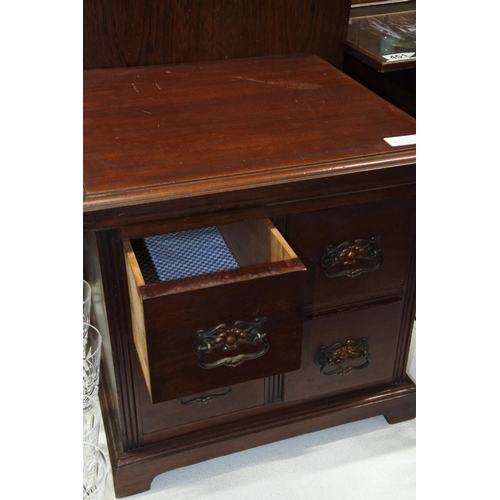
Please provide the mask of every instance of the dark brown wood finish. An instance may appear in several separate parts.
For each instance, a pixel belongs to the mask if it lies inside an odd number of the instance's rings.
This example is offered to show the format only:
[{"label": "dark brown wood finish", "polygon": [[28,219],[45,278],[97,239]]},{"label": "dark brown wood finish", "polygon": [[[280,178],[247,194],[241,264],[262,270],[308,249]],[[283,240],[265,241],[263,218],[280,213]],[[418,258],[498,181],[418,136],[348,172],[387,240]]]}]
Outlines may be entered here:
[{"label": "dark brown wood finish", "polygon": [[[96,321],[103,329],[109,358],[103,365],[100,392],[117,497],[143,492],[157,473],[338,424],[382,414],[391,423],[415,417],[415,384],[404,374],[414,313],[414,239],[415,145],[390,147],[383,138],[415,133],[415,120],[311,54],[284,57],[129,69],[92,70],[85,73],[84,226],[91,244],[85,254],[86,264],[102,292],[103,306],[96,309]],[[153,404],[134,343],[124,248],[126,240],[199,227],[272,218],[298,255],[303,250],[304,260],[294,259],[314,275],[317,270],[308,255],[330,231],[343,239],[364,237],[380,230],[389,248],[379,280],[347,281],[345,300],[340,287],[333,292],[327,286],[308,292],[313,299],[320,292],[320,308],[304,310],[295,292],[308,290],[294,279],[273,287],[236,280],[228,298],[220,294],[216,305],[206,302],[207,281],[190,281],[191,290],[207,307],[197,310],[195,300],[182,301],[182,283],[162,284],[143,290],[152,307],[144,309],[158,349],[154,361],[165,370],[170,360],[181,359],[178,342],[191,348],[183,333],[164,335],[160,330],[171,320],[189,322],[190,333],[196,321],[227,305],[226,322],[236,321],[241,303],[247,313],[260,309],[292,311],[309,324],[324,326],[307,330],[301,351],[286,351],[275,359],[276,371],[267,371],[267,366],[247,369],[246,378],[235,380],[234,392],[197,412],[191,408],[186,413],[171,392],[162,396],[171,400]],[[307,389],[311,373],[319,369],[310,358],[317,343],[348,339],[352,331],[358,336],[370,328],[373,339],[373,365],[330,390],[318,382]],[[159,373],[157,384],[168,383],[168,377],[183,373],[182,400],[228,389],[226,376],[207,387],[197,385],[194,370],[183,361],[170,372]],[[176,311],[190,309],[186,317],[166,311],[160,302],[168,288]],[[162,86],[161,75],[176,75],[180,79],[164,93],[154,94]],[[256,277],[273,268],[261,262]],[[292,362],[295,368],[287,382],[286,364]],[[113,139],[118,132],[128,139],[124,144]],[[129,79],[134,70],[139,80]],[[264,305],[255,300],[262,295]]]},{"label": "dark brown wood finish", "polygon": [[341,66],[343,58],[343,43],[346,33],[350,2],[345,0],[149,0],[86,0],[83,4],[83,21],[84,27],[83,50],[84,69],[207,61],[308,52],[315,53],[337,67]]},{"label": "dark brown wood finish", "polygon": [[[286,238],[308,270],[305,300],[307,311],[326,312],[330,308],[340,305],[358,302],[400,292],[404,286],[412,249],[407,243],[415,238],[415,197],[410,195],[406,197],[388,199],[371,203],[359,203],[321,211],[307,212],[290,216],[286,226]],[[340,273],[346,270],[364,270],[358,276],[352,277],[345,275],[334,277],[327,276],[325,267],[322,266],[322,259],[326,252],[328,246],[336,247],[344,243],[353,246],[357,240],[369,240],[377,238],[377,248],[381,251],[378,258],[363,260],[357,260],[352,264],[343,264],[333,267],[333,273]],[[398,190],[394,190],[394,195],[398,194]],[[369,270],[378,266],[374,271]]]},{"label": "dark brown wood finish", "polygon": [[[213,389],[254,379],[257,372],[262,377],[275,375],[299,368],[302,337],[302,315],[303,303],[302,294],[304,278],[303,268],[301,264],[294,272],[283,272],[279,274],[261,277],[258,272],[244,280],[231,282],[223,277],[221,285],[173,294],[160,296],[145,303],[145,311],[152,397],[154,403]],[[230,327],[237,321],[251,321],[256,317],[267,317],[264,326],[270,346],[268,352],[255,359],[249,359],[238,366],[223,366],[207,369],[201,368],[194,347],[196,338],[194,332],[200,329],[211,330],[221,324],[226,324]],[[243,354],[251,356],[259,352],[262,346],[247,345],[240,346],[235,353],[229,352],[229,356]],[[214,357],[212,364],[222,356]],[[220,281],[211,277],[213,281]]]},{"label": "dark brown wood finish", "polygon": [[[383,138],[415,133],[415,122],[382,100],[376,99],[342,73],[315,56],[306,55],[230,61],[215,65],[207,63],[89,71],[84,73],[84,149],[84,181],[88,206],[96,199],[110,199],[113,194],[132,190],[145,192],[178,193],[186,184],[199,193],[204,185],[243,176],[248,184],[250,178],[283,169],[290,170],[326,163],[345,162],[353,158],[387,155],[395,151]],[[365,110],[362,116],[351,112],[356,108]],[[357,133],[355,142],[351,134],[354,127]]]},{"label": "dark brown wood finish", "polygon": [[147,490],[155,477],[163,472],[218,457],[334,426],[383,414],[389,424],[415,418],[416,397],[415,386],[408,380],[401,384],[345,396],[304,402],[300,405],[291,405],[281,406],[278,412],[268,412],[260,415],[243,418],[237,413],[232,425],[216,425],[209,430],[205,428],[201,430],[145,446],[141,449],[121,456],[114,472],[115,493],[118,498],[136,494]]},{"label": "dark brown wood finish", "polygon": [[[285,402],[308,398],[328,393],[338,395],[355,390],[364,389],[378,385],[389,385],[392,381],[398,342],[400,317],[403,302],[394,298],[386,303],[373,303],[369,305],[314,318],[305,323],[305,329],[301,370],[285,374]],[[339,341],[344,346],[348,340],[359,340],[366,337],[369,348],[369,363],[366,367],[344,375],[323,375],[320,371],[321,366],[317,361],[318,350],[321,346],[328,347]],[[351,366],[362,366],[365,362],[364,358],[358,359],[347,359],[337,365],[327,367],[326,372]]]},{"label": "dark brown wood finish", "polygon": [[261,406],[265,403],[264,392],[264,381],[261,379],[235,385],[220,387],[216,390],[206,391],[157,404],[152,404],[147,389],[142,393],[146,396],[140,401],[143,409],[149,408],[144,414],[142,431],[146,442],[158,442],[165,433],[165,429],[168,429],[171,437],[173,428],[184,426],[201,421],[206,423],[209,419],[241,411],[247,409]]},{"label": "dark brown wood finish", "polygon": [[[140,415],[136,410],[136,391],[133,374],[133,363],[131,326],[130,317],[130,308],[121,243],[118,238],[118,231],[97,232],[97,242],[103,275],[102,279],[104,295],[106,304],[106,315],[112,319],[106,323],[110,326],[103,332],[103,345],[109,343],[109,350],[115,363],[114,373],[110,373],[108,367],[109,379],[116,378],[117,386],[117,392],[115,403],[111,399],[110,404],[116,404],[119,406],[113,408],[113,413],[119,417],[118,423],[110,421],[109,426],[117,426],[121,434],[120,450],[136,449],[141,443],[140,428]],[[105,318],[100,318],[99,324],[106,322]]]},{"label": "dark brown wood finish", "polygon": [[[387,156],[360,159],[334,164],[306,165],[304,169],[261,175],[255,179],[250,179],[251,185],[239,185],[242,180],[238,178],[218,181],[214,190],[201,193],[192,193],[187,189],[185,196],[172,194],[163,198],[142,199],[133,191],[119,195],[110,203],[84,199],[84,229],[104,229],[121,227],[123,239],[128,239],[209,225],[234,222],[254,218],[280,216],[284,213],[295,213],[348,204],[354,200],[361,201],[390,198],[393,188],[404,186],[408,193],[413,193],[416,169],[416,156],[414,150],[393,153]],[[225,206],[232,206],[231,211],[224,210]],[[179,186],[180,193],[184,192],[183,186]],[[198,184],[191,187],[204,188]],[[334,176],[335,182],[328,182]]]},{"label": "dark brown wood finish", "polygon": [[344,62],[343,69],[347,74],[361,83],[371,90],[410,115],[416,118],[416,69],[404,69],[397,71],[386,73],[379,72],[362,61],[350,54],[346,53]]},{"label": "dark brown wood finish", "polygon": [[[95,221],[117,206],[123,211],[127,206],[182,198],[189,199],[280,183],[285,175],[288,182],[345,172],[345,168],[364,169],[414,162],[414,147],[391,147],[384,138],[416,133],[414,120],[352,82],[348,77],[315,56],[298,55],[287,57],[230,61],[214,65],[208,63],[112,70],[87,71],[84,75],[84,184],[85,188],[84,221]],[[363,114],[353,113],[352,109],[363,109]]]}]

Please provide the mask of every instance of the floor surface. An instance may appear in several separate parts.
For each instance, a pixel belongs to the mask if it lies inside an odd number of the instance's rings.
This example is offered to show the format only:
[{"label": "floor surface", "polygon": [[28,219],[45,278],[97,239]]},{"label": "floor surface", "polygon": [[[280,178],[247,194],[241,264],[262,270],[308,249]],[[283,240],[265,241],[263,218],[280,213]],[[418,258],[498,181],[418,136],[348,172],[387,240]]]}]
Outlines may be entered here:
[{"label": "floor surface", "polygon": [[[149,491],[126,498],[133,500],[295,500],[414,500],[416,496],[416,420],[390,425],[386,422],[383,415],[282,441],[165,473],[155,478]],[[407,373],[416,381],[416,329],[414,330]],[[106,500],[115,500],[111,473],[107,481]],[[105,445],[105,436],[101,432],[101,443]]]}]

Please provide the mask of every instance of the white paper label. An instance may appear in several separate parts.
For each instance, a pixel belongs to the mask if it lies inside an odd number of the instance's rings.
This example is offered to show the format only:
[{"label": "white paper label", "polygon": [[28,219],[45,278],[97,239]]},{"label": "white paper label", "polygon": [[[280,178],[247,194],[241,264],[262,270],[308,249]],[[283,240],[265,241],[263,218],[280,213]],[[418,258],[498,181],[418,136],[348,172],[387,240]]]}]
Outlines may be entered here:
[{"label": "white paper label", "polygon": [[407,59],[416,58],[416,53],[414,52],[409,52],[407,53],[400,53],[384,55],[382,57],[387,60],[390,61],[395,61]]},{"label": "white paper label", "polygon": [[390,145],[394,147],[396,146],[400,146],[411,145],[416,144],[416,134],[412,135],[400,136],[396,137],[384,138],[385,141]]}]

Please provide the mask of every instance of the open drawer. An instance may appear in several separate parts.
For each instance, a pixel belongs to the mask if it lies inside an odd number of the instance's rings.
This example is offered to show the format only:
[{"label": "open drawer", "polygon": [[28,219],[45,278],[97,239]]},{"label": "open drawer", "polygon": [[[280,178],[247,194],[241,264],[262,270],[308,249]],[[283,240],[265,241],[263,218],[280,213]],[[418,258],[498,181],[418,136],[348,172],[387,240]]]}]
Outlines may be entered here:
[{"label": "open drawer", "polygon": [[[217,235],[223,242],[236,262],[230,269],[208,268],[197,271],[197,275],[157,281],[150,278],[148,259],[138,258],[138,249],[149,243],[149,239],[124,241],[124,247],[131,306],[134,341],[152,402],[157,403],[197,393],[299,369],[301,360],[303,309],[303,293],[305,281],[305,268],[270,220],[256,220],[216,227]],[[167,249],[174,244],[176,239],[151,259],[155,267],[177,269],[176,260],[184,260],[186,251],[182,250],[176,256]],[[193,259],[198,268],[202,250],[195,245]],[[197,236],[196,231],[174,234],[185,236]],[[151,255],[151,247],[146,245]]]}]

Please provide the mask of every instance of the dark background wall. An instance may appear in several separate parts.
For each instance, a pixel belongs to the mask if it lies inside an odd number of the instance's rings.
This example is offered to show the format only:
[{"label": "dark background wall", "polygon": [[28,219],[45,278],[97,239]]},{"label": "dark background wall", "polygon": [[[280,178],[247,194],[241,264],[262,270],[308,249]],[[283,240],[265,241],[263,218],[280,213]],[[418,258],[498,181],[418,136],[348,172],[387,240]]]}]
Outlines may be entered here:
[{"label": "dark background wall", "polygon": [[343,47],[349,16],[350,0],[84,0],[83,5],[83,59],[84,69],[215,60],[297,53],[313,53],[340,68],[343,61]]}]

